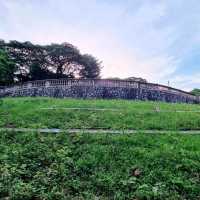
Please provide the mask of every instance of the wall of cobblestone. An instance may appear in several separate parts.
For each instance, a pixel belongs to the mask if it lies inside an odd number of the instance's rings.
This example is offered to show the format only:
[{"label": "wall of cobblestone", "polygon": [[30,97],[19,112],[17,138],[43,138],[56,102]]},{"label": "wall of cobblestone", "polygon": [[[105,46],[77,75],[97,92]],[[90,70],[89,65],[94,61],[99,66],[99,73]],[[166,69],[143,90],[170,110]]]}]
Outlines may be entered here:
[{"label": "wall of cobblestone", "polygon": [[44,85],[34,86],[35,87],[29,86],[25,86],[27,87],[21,86],[15,87],[15,86],[7,88],[1,89],[0,87],[0,96],[20,97],[25,96],[29,96],[33,97],[37,96],[50,97],[65,98],[69,97],[76,98],[91,98],[112,99],[121,99],[138,100],[142,100],[161,101],[168,102],[191,103],[199,103],[199,99],[191,95],[188,95],[184,93],[176,93],[169,90],[162,90],[146,87],[147,88],[135,87],[124,87],[108,86],[110,87],[99,85],[56,85],[42,84]]}]

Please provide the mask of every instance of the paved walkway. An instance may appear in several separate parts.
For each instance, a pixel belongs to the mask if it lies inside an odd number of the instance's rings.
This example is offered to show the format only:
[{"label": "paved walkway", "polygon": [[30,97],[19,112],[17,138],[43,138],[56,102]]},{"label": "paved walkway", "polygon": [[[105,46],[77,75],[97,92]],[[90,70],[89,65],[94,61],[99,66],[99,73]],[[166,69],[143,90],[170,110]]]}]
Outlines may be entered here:
[{"label": "paved walkway", "polygon": [[[90,107],[92,108],[73,107],[69,108],[70,107],[48,107],[46,108],[38,108],[41,110],[76,110],[93,111],[113,111],[117,112],[120,111],[124,111],[123,109],[117,108],[94,108]],[[160,110],[160,108],[155,108],[155,110],[142,110],[144,111],[136,110],[131,110],[136,112],[139,113],[148,113],[153,112],[153,113],[157,112],[162,113],[200,113],[200,110]]]},{"label": "paved walkway", "polygon": [[50,108],[39,108],[42,110],[79,110],[94,111],[118,111],[121,109],[107,108],[69,108],[57,107],[54,107]]},{"label": "paved walkway", "polygon": [[120,130],[102,129],[41,129],[23,128],[0,128],[0,132],[5,131],[24,132],[31,132],[50,133],[59,133],[63,132],[70,133],[89,133],[93,134],[97,133],[101,133],[120,134],[131,134],[137,133],[156,134],[164,134],[169,133],[188,134],[200,134],[200,130],[190,130],[186,131],[166,130]]}]

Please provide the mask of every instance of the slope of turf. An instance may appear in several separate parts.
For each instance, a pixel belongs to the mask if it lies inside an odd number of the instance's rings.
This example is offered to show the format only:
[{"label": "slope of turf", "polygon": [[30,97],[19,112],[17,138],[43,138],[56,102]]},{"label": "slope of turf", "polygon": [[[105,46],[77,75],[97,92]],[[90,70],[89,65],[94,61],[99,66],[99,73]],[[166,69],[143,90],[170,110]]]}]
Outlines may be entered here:
[{"label": "slope of turf", "polygon": [[65,99],[37,98],[6,98],[0,108],[0,127],[34,128],[59,128],[63,129],[72,128],[110,129],[122,129],[165,130],[196,130],[200,129],[200,105],[178,104],[172,104],[153,102],[125,101],[127,100],[87,100]]},{"label": "slope of turf", "polygon": [[[57,134],[21,133],[0,131],[0,199],[34,199],[41,200],[45,199],[94,200],[180,200],[186,199],[191,200],[200,199],[200,135],[155,134],[148,135],[141,132],[134,134],[107,134],[103,133],[87,134],[73,134],[61,133]],[[0,106],[0,127],[37,128],[60,128],[64,129],[71,128],[137,129],[168,130],[179,130],[200,129],[200,120],[199,105],[157,103],[151,102],[142,102],[118,100],[84,100],[40,98],[6,98]]]},{"label": "slope of turf", "polygon": [[93,200],[97,199],[106,200],[112,200],[139,199],[181,200],[185,199],[194,200],[200,199],[200,135],[177,135],[171,134],[159,135],[146,135],[141,133],[129,135],[95,134],[78,134],[74,135],[66,134],[9,133],[1,132],[0,137],[0,198],[3,199],[60,199],[80,199]]}]

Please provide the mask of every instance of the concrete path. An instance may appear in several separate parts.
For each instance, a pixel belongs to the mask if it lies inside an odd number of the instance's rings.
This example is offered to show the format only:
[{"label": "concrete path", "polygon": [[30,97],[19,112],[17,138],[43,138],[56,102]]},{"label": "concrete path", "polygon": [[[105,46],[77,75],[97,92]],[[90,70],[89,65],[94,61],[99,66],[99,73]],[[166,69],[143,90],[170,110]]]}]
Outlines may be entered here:
[{"label": "concrete path", "polygon": [[107,108],[69,108],[57,107],[54,107],[50,108],[39,108],[42,110],[79,110],[94,111],[119,111],[119,109]]},{"label": "concrete path", "polygon": [[[48,108],[38,108],[41,110],[77,110],[94,111],[113,111],[117,112],[120,111],[124,111],[123,109],[117,108],[86,108],[70,107],[72,108],[66,107],[48,107],[50,108],[46,107]],[[156,110],[145,110],[141,111],[137,110],[132,110],[138,113],[147,113],[151,112],[156,113],[154,112],[165,113],[200,113],[200,110],[161,110],[158,108],[154,109]]]},{"label": "concrete path", "polygon": [[200,130],[179,131],[173,130],[169,131],[171,130],[120,130],[102,129],[47,129],[41,129],[23,128],[0,128],[0,132],[4,131],[25,132],[31,132],[50,133],[59,133],[63,132],[70,133],[89,133],[93,134],[97,133],[101,133],[120,134],[133,134],[138,133],[155,134],[164,134],[169,133],[188,134],[200,134]]}]

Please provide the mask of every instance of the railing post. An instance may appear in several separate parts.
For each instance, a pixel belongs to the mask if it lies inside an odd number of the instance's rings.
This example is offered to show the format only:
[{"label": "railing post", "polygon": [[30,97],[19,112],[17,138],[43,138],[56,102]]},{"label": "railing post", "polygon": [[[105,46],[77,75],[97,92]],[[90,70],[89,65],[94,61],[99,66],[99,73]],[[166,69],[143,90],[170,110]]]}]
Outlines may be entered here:
[{"label": "railing post", "polygon": [[49,87],[50,86],[50,82],[49,81],[45,81],[45,87]]},{"label": "railing post", "polygon": [[[28,89],[32,87],[32,83],[30,81],[28,84],[27,82],[27,87]],[[23,86],[23,85],[22,84],[22,86]]]},{"label": "railing post", "polygon": [[138,90],[137,99],[139,100],[140,99],[141,87],[140,82],[138,82]]}]

